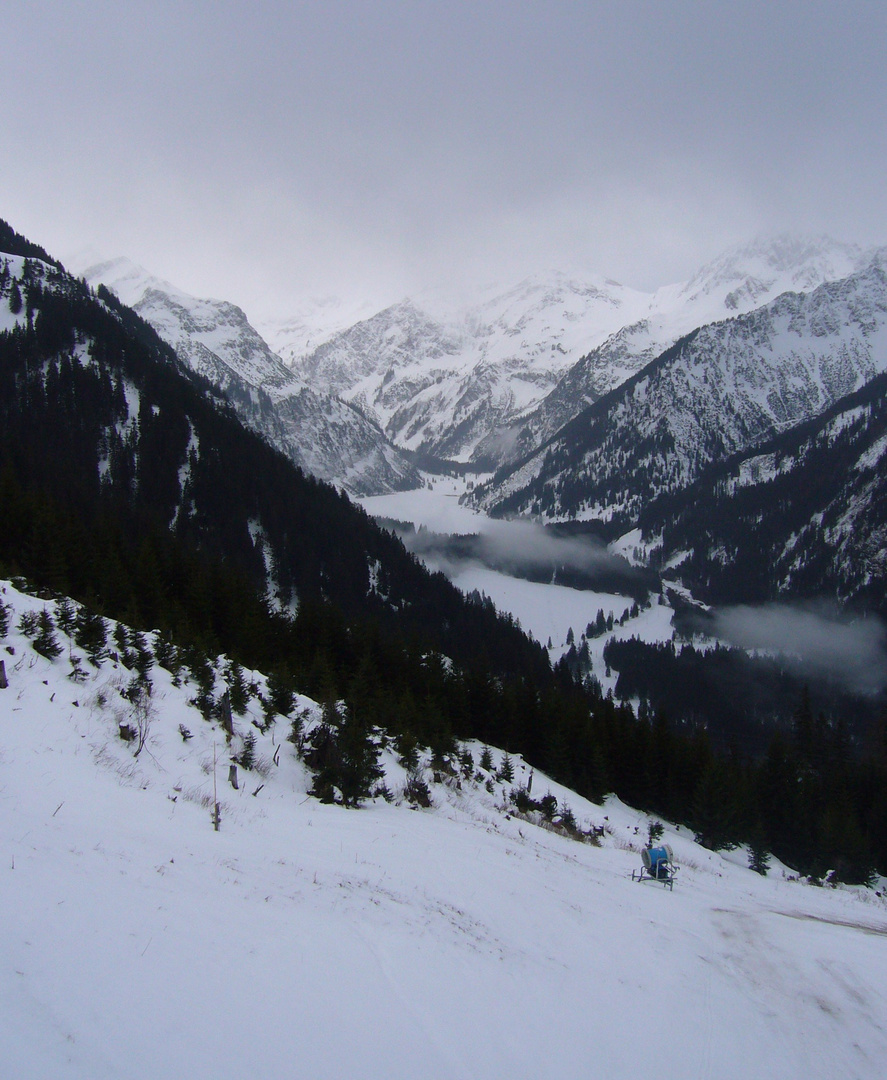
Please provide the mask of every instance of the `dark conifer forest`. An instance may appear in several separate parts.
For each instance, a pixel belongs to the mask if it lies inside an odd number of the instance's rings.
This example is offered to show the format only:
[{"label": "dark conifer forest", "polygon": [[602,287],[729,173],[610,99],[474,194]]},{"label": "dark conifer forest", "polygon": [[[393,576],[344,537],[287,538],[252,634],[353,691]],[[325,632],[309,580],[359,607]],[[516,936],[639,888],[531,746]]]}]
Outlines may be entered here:
[{"label": "dark conifer forest", "polygon": [[[551,667],[546,650],[483,597],[463,597],[443,575],[430,573],[394,534],[380,527],[341,492],[308,476],[240,423],[222,393],[187,370],[151,328],[102,288],[96,293],[0,221],[0,251],[26,259],[18,278],[0,255],[0,306],[18,315],[18,326],[0,334],[0,576],[21,578],[52,595],[69,595],[93,610],[211,655],[224,652],[235,662],[271,675],[282,696],[295,689],[324,702],[344,701],[361,723],[381,727],[403,742],[454,755],[458,739],[475,738],[517,753],[582,794],[598,798],[612,791],[631,804],[688,825],[712,848],[753,840],[804,873],[864,881],[875,868],[887,872],[887,723],[881,713],[862,726],[838,714],[847,703],[829,703],[825,712],[797,685],[785,690],[778,714],[761,701],[749,717],[748,738],[721,737],[717,724],[661,685],[639,712],[608,695],[569,658]],[[743,729],[733,701],[725,702],[733,727]]]}]

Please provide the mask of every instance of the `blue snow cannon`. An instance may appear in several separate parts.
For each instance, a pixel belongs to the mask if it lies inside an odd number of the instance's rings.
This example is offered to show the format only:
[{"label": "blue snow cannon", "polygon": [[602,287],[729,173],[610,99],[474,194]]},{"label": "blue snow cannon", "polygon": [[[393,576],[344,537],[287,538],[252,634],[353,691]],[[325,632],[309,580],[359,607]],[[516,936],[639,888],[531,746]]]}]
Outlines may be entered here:
[{"label": "blue snow cannon", "polygon": [[642,880],[649,878],[659,881],[673,889],[674,875],[675,871],[673,850],[667,845],[643,849],[641,853],[643,865],[642,869],[636,874],[632,873],[633,880]]}]

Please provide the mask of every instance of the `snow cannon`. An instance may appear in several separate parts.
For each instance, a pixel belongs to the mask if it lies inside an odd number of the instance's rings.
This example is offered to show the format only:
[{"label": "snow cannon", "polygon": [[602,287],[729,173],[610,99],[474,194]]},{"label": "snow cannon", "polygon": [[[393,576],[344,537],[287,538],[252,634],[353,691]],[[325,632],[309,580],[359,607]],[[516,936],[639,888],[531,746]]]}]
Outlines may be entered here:
[{"label": "snow cannon", "polygon": [[642,851],[642,859],[645,869],[649,871],[651,876],[658,877],[668,872],[668,866],[673,862],[673,852],[670,846],[664,845],[653,848],[647,848]]},{"label": "snow cannon", "polygon": [[655,847],[649,847],[641,851],[643,865],[640,871],[632,873],[632,880],[643,880],[650,878],[659,881],[673,889],[674,875],[676,870],[672,848],[666,845]]}]

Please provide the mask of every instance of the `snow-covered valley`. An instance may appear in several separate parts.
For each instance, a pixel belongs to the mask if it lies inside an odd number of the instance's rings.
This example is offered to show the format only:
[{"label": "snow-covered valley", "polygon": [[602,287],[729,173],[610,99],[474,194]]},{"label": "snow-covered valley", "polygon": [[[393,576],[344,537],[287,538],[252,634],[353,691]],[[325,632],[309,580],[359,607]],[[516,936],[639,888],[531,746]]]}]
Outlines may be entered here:
[{"label": "snow-covered valley", "polygon": [[[282,716],[262,735],[256,699],[236,722],[231,744],[187,702],[194,692],[157,665],[152,671],[154,711],[144,750],[137,758],[118,730],[129,703],[119,693],[132,675],[108,658],[79,684],[69,680],[68,643],[55,661],[38,655],[16,627],[23,611],[53,607],[3,584],[2,600],[14,609],[2,654],[9,683],[0,693],[0,790],[4,861],[0,1040],[9,1077],[155,1078],[159,1076],[433,1077],[632,1077],[651,1068],[664,1077],[880,1077],[887,1044],[887,901],[870,889],[812,888],[775,863],[766,878],[747,869],[743,850],[718,855],[698,847],[685,829],[665,828],[680,868],[673,891],[633,880],[649,818],[612,799],[599,807],[535,775],[532,790],[569,805],[581,829],[604,828],[598,846],[574,840],[515,814],[508,790],[529,780],[529,769],[517,758],[511,784],[480,768],[480,747],[469,743],[474,773],[430,783],[433,807],[415,810],[402,794],[405,774],[389,750],[382,755],[392,803],[376,797],[358,811],[323,805],[307,795],[311,777],[286,739],[289,724]],[[230,756],[250,731],[257,738],[254,769],[240,771],[237,791],[227,781]],[[222,811],[218,833],[211,823],[214,781]],[[302,698],[295,705],[309,724],[319,708]]]},{"label": "snow-covered valley", "polygon": [[[551,642],[549,652],[553,663],[567,651],[570,629],[577,641],[600,609],[618,619],[633,602],[629,594],[572,588],[555,582],[543,583],[511,575],[470,560],[457,563],[425,559],[431,568],[443,570],[464,594],[476,591],[490,598],[499,610],[515,617],[525,631],[544,644]],[[441,534],[484,534],[492,529],[503,545],[511,544],[518,553],[526,543],[529,526],[523,522],[495,521],[483,513],[459,502],[467,487],[462,479],[429,477],[431,487],[360,499],[361,505],[379,519],[400,521]],[[615,676],[608,675],[602,655],[605,643],[611,636],[624,637],[633,635],[650,642],[668,641],[674,636],[671,621],[674,609],[651,598],[651,606],[641,611],[639,616],[614,629],[611,634],[588,639],[593,671],[605,690],[615,686]],[[550,541],[553,551],[558,542]]]}]

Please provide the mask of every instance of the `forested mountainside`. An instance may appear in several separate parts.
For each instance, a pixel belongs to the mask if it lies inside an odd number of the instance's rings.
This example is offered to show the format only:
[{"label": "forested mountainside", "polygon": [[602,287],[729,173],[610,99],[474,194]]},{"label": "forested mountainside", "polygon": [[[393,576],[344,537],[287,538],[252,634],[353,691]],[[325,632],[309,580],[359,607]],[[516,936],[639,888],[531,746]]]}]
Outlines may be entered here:
[{"label": "forested mountainside", "polygon": [[262,435],[308,473],[341,486],[354,495],[378,494],[418,486],[421,478],[409,455],[393,445],[375,422],[367,418],[359,408],[295,375],[269,347],[240,308],[229,302],[194,298],[123,258],[87,267],[83,277],[93,286],[104,284],[144,319],[190,368],[223,391],[245,424]]},{"label": "forested mountainside", "polygon": [[887,472],[883,466],[887,446],[887,374],[878,376],[813,420],[708,470],[698,481],[683,491],[654,500],[638,517],[646,543],[658,545],[657,562],[668,567],[667,576],[681,578],[699,598],[712,603],[759,603],[772,600],[829,597],[854,607],[887,616]]},{"label": "forested mountainside", "polygon": [[[600,686],[566,660],[551,670],[546,652],[482,597],[466,599],[440,575],[429,574],[401,545],[334,489],[303,474],[280,453],[242,426],[228,402],[184,365],[150,327],[103,288],[96,294],[7,229],[0,236],[7,251],[0,265],[0,571],[51,599],[67,593],[96,615],[122,618],[184,648],[195,672],[204,670],[200,655],[226,653],[231,660],[268,673],[280,712],[298,689],[322,702],[345,701],[351,732],[379,726],[408,761],[418,745],[430,746],[444,766],[457,738],[477,738],[512,750],[579,792],[596,796],[613,790],[629,801],[691,824],[714,847],[759,834],[762,844],[809,873],[834,868],[848,880],[865,880],[874,865],[886,866],[887,774],[866,740],[857,739],[846,756],[809,771],[803,744],[788,731],[777,759],[752,760],[715,751],[703,728],[657,715],[638,718],[630,706],[601,695]],[[835,832],[830,823],[836,799],[850,831]],[[795,813],[811,823],[802,837],[793,837],[790,821]],[[792,797],[761,801],[774,783]]]},{"label": "forested mountainside", "polygon": [[[229,568],[283,610],[328,600],[348,616],[370,615],[399,628],[404,636],[421,630],[429,643],[458,659],[475,613],[441,575],[431,576],[391,537],[335,489],[305,475],[238,421],[228,403],[183,365],[151,328],[104,289],[98,295],[57,267],[13,255],[3,261],[3,294],[8,306],[18,293],[21,303],[2,339],[3,472],[6,497],[15,497],[21,513],[5,515],[6,552],[17,559],[38,558],[35,542],[54,564],[55,585],[86,589],[89,575],[98,574],[97,592],[115,594],[114,570],[122,558],[146,575],[157,571],[149,557],[142,566],[137,550],[168,538]],[[508,644],[488,627],[482,632],[503,665],[547,666],[525,638],[501,621]],[[131,603],[176,607],[182,595],[147,589]],[[103,558],[96,537],[107,528],[114,557]],[[44,530],[36,523],[47,514],[54,527]],[[91,542],[98,546],[90,561],[84,552]],[[43,534],[39,544],[29,530]]]},{"label": "forested mountainside", "polygon": [[472,494],[473,501],[497,514],[524,513],[550,518],[596,517],[632,523],[650,502],[663,494],[676,492],[692,483],[706,467],[818,415],[843,396],[857,389],[887,366],[887,274],[877,259],[864,270],[838,282],[827,283],[808,294],[788,293],[753,313],[701,328],[683,338],[635,376],[585,410],[540,449],[512,469],[502,471]]}]

